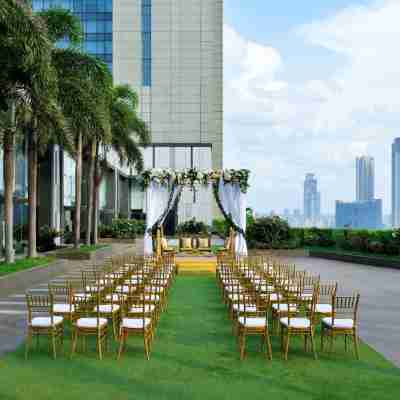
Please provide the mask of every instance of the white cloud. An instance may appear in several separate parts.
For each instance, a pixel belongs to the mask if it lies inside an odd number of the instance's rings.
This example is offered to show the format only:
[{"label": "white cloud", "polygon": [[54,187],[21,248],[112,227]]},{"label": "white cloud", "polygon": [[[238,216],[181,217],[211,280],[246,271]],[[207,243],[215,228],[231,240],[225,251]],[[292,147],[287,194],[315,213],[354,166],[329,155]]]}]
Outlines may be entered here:
[{"label": "white cloud", "polygon": [[[390,205],[390,143],[396,135],[400,120],[400,55],[397,51],[397,44],[400,40],[400,2],[396,0],[378,1],[370,6],[355,6],[347,8],[332,17],[300,27],[292,33],[295,39],[303,38],[305,45],[318,51],[318,47],[322,47],[338,55],[336,72],[321,79],[292,83],[290,76],[297,66],[287,64],[278,50],[269,46],[247,40],[231,27],[225,26],[224,32],[225,102],[225,138],[226,146],[225,161],[228,166],[247,166],[253,171],[252,183],[256,190],[250,192],[250,202],[258,210],[301,207],[302,181],[305,173],[312,171],[320,178],[324,209],[332,212],[335,199],[352,199],[354,195],[354,157],[367,152],[376,158],[377,195],[385,198],[385,206]],[[287,81],[280,79],[284,70]],[[310,61],[310,70],[315,67]]]}]

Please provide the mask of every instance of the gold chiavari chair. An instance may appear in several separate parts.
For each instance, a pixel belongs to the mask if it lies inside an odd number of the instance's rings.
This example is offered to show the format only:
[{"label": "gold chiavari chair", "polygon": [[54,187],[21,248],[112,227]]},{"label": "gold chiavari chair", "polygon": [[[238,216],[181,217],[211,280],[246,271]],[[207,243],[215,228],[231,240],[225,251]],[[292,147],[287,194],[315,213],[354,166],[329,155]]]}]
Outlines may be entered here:
[{"label": "gold chiavari chair", "polygon": [[319,291],[317,299],[315,306],[315,316],[317,320],[324,317],[328,317],[332,315],[332,306],[331,302],[332,300],[332,296],[336,295],[338,284],[337,282],[326,282],[319,285]]},{"label": "gold chiavari chair", "polygon": [[96,340],[96,346],[99,358],[101,361],[103,356],[103,344],[106,351],[107,347],[107,338],[108,322],[106,318],[101,317],[101,313],[99,312],[100,300],[100,293],[99,289],[95,295],[92,291],[90,298],[73,296],[73,303],[75,311],[72,323],[72,335],[71,358],[72,358],[76,351],[78,338],[82,337],[83,347],[85,347],[86,339],[87,336],[95,336]]},{"label": "gold chiavari chair", "polygon": [[245,356],[245,343],[247,335],[257,335],[261,336],[261,345],[265,347],[267,356],[271,361],[272,357],[272,351],[268,323],[268,319],[266,311],[261,307],[259,305],[256,297],[252,294],[247,294],[243,296],[242,302],[242,306],[238,311],[238,341],[239,345],[240,359],[243,360]]},{"label": "gold chiavari chair", "polygon": [[25,351],[25,357],[27,360],[33,336],[36,336],[38,345],[39,336],[47,336],[52,349],[54,360],[57,356],[56,346],[56,342],[58,339],[62,345],[63,343],[63,332],[64,328],[63,323],[63,317],[54,315],[53,308],[54,303],[52,293],[47,296],[35,295],[27,293],[26,298],[28,313],[27,337]]},{"label": "gold chiavari chair", "polygon": [[73,297],[73,288],[71,282],[66,282],[62,284],[57,284],[51,283],[48,285],[49,293],[53,295],[53,302],[54,300],[53,309],[53,315],[61,316],[70,321],[71,321],[74,310],[74,307],[72,303]]},{"label": "gold chiavari chair", "polygon": [[286,316],[279,318],[281,341],[281,349],[283,357],[286,361],[288,358],[289,344],[291,336],[303,336],[305,351],[307,351],[308,338],[310,338],[312,351],[315,359],[317,359],[317,355],[315,346],[314,331],[314,313],[316,297],[317,297],[318,286],[316,285],[314,289],[314,293],[311,299],[303,299],[301,289],[296,292],[289,292],[286,297],[287,301],[287,311]]},{"label": "gold chiavari chair", "polygon": [[147,301],[145,296],[128,296],[128,304],[133,304],[132,308],[127,310],[123,310],[120,330],[118,354],[116,359],[120,359],[121,356],[126,344],[126,341],[129,335],[143,336],[145,355],[148,361],[150,357],[151,343],[154,336],[153,329],[154,320],[152,319],[153,314],[148,312],[153,305],[151,302]]},{"label": "gold chiavari chair", "polygon": [[358,320],[358,307],[360,298],[360,294],[355,294],[351,296],[340,296],[332,295],[332,316],[322,318],[321,323],[321,352],[324,348],[324,341],[325,337],[330,337],[330,351],[333,351],[333,341],[336,336],[344,336],[345,340],[345,350],[347,350],[347,341],[348,337],[351,337],[353,341],[353,345],[356,358],[359,359],[358,330],[357,322]]}]

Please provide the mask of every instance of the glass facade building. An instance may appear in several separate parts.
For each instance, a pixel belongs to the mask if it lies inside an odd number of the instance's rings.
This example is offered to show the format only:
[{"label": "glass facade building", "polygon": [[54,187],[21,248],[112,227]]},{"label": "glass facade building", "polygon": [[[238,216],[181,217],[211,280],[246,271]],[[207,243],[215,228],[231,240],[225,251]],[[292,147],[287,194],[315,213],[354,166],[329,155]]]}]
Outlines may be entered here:
[{"label": "glass facade building", "polygon": [[382,222],[382,200],[378,199],[373,199],[373,200],[349,202],[336,201],[336,228],[368,229],[381,229],[383,225]]},{"label": "glass facade building", "polygon": [[[70,10],[80,19],[84,35],[83,49],[90,54],[99,58],[105,62],[112,72],[113,54],[112,48],[113,46],[113,0],[32,0],[32,7],[34,11],[38,11],[55,7],[65,8]],[[60,47],[65,47],[69,43],[65,40],[59,43]]]}]

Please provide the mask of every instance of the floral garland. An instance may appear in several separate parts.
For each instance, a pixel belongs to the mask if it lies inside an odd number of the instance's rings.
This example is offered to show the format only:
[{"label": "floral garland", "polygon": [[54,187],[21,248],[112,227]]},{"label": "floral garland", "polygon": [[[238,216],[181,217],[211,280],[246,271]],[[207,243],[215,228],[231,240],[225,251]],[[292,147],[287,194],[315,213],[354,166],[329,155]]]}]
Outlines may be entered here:
[{"label": "floral garland", "polygon": [[143,171],[142,176],[143,188],[145,189],[149,186],[150,182],[154,182],[167,185],[183,185],[192,187],[196,185],[206,185],[216,183],[222,177],[225,183],[238,183],[242,192],[246,193],[249,187],[249,179],[250,171],[246,169],[242,169],[236,170],[232,169],[216,170],[210,170],[202,171],[195,168],[191,169],[186,169],[182,171],[175,171],[171,169],[154,169]]}]

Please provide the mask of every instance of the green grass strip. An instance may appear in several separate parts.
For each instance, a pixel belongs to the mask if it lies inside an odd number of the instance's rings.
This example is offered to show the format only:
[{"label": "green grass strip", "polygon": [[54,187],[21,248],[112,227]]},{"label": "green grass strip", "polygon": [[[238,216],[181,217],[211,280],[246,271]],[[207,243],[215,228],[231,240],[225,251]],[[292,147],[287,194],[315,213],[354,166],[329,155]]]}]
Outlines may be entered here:
[{"label": "green grass strip", "polygon": [[25,270],[37,267],[46,265],[53,261],[56,258],[48,256],[48,257],[29,258],[17,259],[14,263],[10,263],[0,262],[0,276],[8,275],[16,272]]}]

